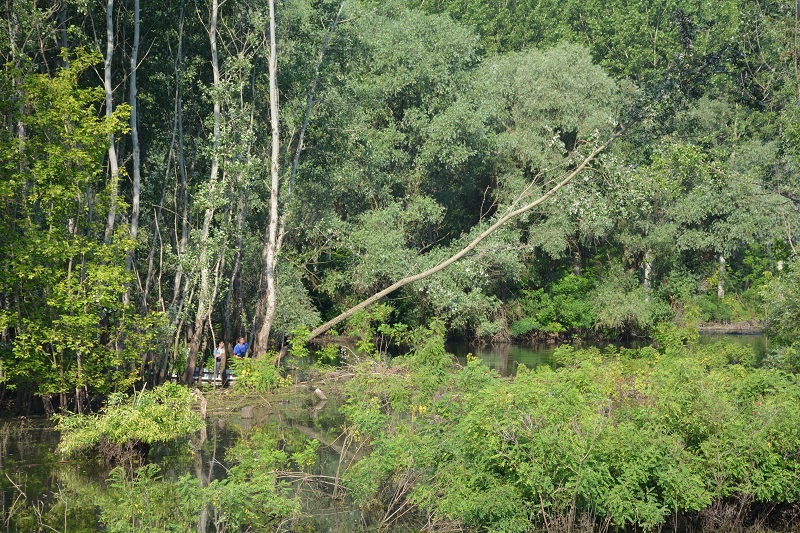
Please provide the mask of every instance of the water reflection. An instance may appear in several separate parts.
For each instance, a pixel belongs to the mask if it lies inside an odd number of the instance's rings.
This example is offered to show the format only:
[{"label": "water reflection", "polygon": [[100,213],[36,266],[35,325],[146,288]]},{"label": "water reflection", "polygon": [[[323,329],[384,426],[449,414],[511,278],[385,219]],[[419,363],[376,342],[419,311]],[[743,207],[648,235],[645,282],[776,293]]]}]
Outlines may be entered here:
[{"label": "water reflection", "polygon": [[[210,410],[206,429],[180,446],[158,446],[151,449],[149,465],[136,471],[112,470],[97,460],[74,459],[67,462],[54,454],[59,435],[45,419],[0,421],[0,530],[11,533],[47,530],[60,532],[193,530],[206,532],[239,530],[235,524],[245,524],[253,531],[292,530],[343,532],[369,530],[372,520],[358,511],[343,498],[335,480],[356,456],[340,436],[342,430],[341,399],[335,396],[322,403],[303,393],[279,402],[256,398],[245,408]],[[296,454],[303,451],[313,439],[321,443],[307,467],[296,463]]]},{"label": "water reflection", "polygon": [[[497,371],[504,376],[512,376],[516,374],[518,366],[522,364],[531,369],[541,366],[549,366],[555,369],[555,361],[553,355],[559,345],[551,343],[528,344],[524,345],[514,344],[500,344],[476,346],[465,343],[454,344],[447,344],[448,351],[456,356],[460,364],[465,365],[467,354],[472,354],[481,360],[489,367]],[[760,364],[768,350],[769,346],[768,338],[764,335],[704,334],[700,334],[698,343],[702,345],[711,344],[719,342],[732,343],[744,346],[752,350],[756,357],[756,362]],[[619,347],[634,348],[651,344],[645,341],[620,343]],[[587,342],[580,345],[582,347],[592,347],[605,348],[610,343],[604,342]]]},{"label": "water reflection", "polygon": [[720,342],[736,344],[751,349],[755,357],[756,364],[761,364],[770,347],[768,337],[765,335],[724,334],[725,333],[704,333],[699,336],[698,343],[702,345],[708,344],[712,344]]},{"label": "water reflection", "polygon": [[504,376],[515,375],[520,363],[532,369],[541,366],[554,366],[553,354],[557,345],[544,343],[536,345],[498,344],[493,345],[473,346],[466,344],[458,344],[448,345],[447,349],[456,356],[460,364],[465,365],[467,355],[471,354],[483,361],[488,367],[495,370]]}]

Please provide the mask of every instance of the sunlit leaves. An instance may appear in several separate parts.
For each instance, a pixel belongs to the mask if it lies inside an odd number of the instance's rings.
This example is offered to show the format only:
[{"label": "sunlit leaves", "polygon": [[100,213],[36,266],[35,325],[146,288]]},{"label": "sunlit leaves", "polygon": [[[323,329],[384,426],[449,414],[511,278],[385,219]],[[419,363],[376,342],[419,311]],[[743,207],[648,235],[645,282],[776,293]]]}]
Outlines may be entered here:
[{"label": "sunlit leaves", "polygon": [[[739,364],[742,354],[722,343],[702,348],[687,346],[677,330],[671,339],[664,336],[661,353],[649,347],[638,350],[560,348],[557,356],[563,368],[520,369],[515,379],[501,379],[474,361],[438,380],[434,388],[425,373],[410,373],[401,378],[415,405],[426,405],[426,410],[411,409],[411,416],[396,416],[405,404],[379,406],[386,389],[398,376],[387,371],[382,378],[359,379],[351,384],[349,418],[356,427],[364,427],[359,406],[371,405],[378,410],[371,419],[372,450],[347,481],[363,503],[373,502],[389,489],[400,473],[417,481],[412,488],[404,487],[412,501],[436,520],[453,520],[462,527],[506,531],[528,531],[554,523],[575,524],[580,520],[595,526],[610,523],[620,527],[657,528],[685,513],[704,512],[732,497],[772,503],[793,501],[798,495],[797,448],[800,442],[796,378],[778,371],[748,368]],[[413,474],[407,471],[413,457]]]},{"label": "sunlit leaves", "polygon": [[112,396],[103,411],[96,415],[72,415],[60,417],[58,421],[58,429],[63,433],[59,447],[60,452],[67,455],[89,449],[98,444],[102,438],[120,446],[128,442],[140,442],[150,444],[159,442],[166,443],[189,435],[201,427],[202,422],[199,416],[194,410],[194,400],[190,391],[186,388],[176,384],[166,384],[158,388],[143,390],[126,399],[123,395]]},{"label": "sunlit leaves", "polygon": [[0,177],[4,183],[13,183],[14,195],[6,198],[6,209],[16,214],[3,219],[0,263],[6,274],[0,282],[0,291],[15,295],[18,310],[6,326],[15,328],[15,343],[5,362],[5,382],[11,387],[32,385],[35,392],[45,396],[79,390],[107,393],[118,387],[127,387],[137,379],[139,349],[157,333],[158,316],[139,317],[122,303],[122,296],[132,279],[123,262],[131,245],[122,229],[110,245],[102,242],[104,216],[112,191],[104,181],[102,164],[109,134],[125,130],[126,106],[119,106],[109,119],[99,114],[103,91],[95,87],[83,88],[79,81],[82,74],[99,60],[98,54],[77,49],[70,58],[69,67],[60,68],[53,76],[34,74],[25,77],[23,90],[14,96],[24,99],[24,133],[15,149],[15,166],[5,166]]}]

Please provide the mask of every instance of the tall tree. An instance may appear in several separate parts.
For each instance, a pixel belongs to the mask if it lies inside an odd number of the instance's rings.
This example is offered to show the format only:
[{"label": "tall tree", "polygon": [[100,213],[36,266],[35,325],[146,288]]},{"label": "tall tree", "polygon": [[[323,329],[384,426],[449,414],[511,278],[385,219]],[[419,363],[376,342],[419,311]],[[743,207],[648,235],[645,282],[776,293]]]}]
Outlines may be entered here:
[{"label": "tall tree", "polygon": [[[104,66],[105,111],[107,119],[111,117],[114,111],[113,98],[112,65],[114,53],[114,0],[107,0],[105,17],[106,25],[106,32]],[[108,159],[110,178],[110,197],[105,232],[105,242],[110,244],[113,233],[116,217],[117,202],[120,174],[114,133],[109,135],[108,150]]]},{"label": "tall tree", "polygon": [[280,184],[280,140],[277,68],[277,40],[275,18],[275,5],[274,0],[268,0],[269,12],[269,98],[271,143],[269,200],[269,218],[263,254],[263,272],[262,277],[265,293],[263,301],[259,301],[259,306],[263,308],[263,320],[258,329],[253,345],[253,352],[258,355],[266,349],[274,316],[277,299],[277,284],[276,265],[279,250],[278,246],[279,200],[278,196]]},{"label": "tall tree", "polygon": [[213,77],[212,94],[213,103],[211,163],[205,210],[198,243],[200,248],[196,266],[199,277],[199,289],[197,293],[197,307],[182,381],[188,384],[193,378],[197,360],[197,355],[204,337],[206,325],[210,318],[216,287],[212,291],[211,282],[210,247],[209,236],[216,206],[218,182],[221,132],[221,81],[219,55],[217,43],[218,32],[219,6],[218,0],[211,0],[209,17],[208,34],[211,52],[211,61]]},{"label": "tall tree", "polygon": [[[140,211],[141,181],[141,152],[139,144],[137,74],[139,67],[140,25],[140,0],[134,0],[134,31],[130,62],[129,85],[129,93],[128,102],[130,106],[130,131],[133,156],[132,181],[132,195],[130,225],[130,231],[131,239],[136,242],[138,235]],[[132,265],[133,256],[127,261],[130,269]]]}]

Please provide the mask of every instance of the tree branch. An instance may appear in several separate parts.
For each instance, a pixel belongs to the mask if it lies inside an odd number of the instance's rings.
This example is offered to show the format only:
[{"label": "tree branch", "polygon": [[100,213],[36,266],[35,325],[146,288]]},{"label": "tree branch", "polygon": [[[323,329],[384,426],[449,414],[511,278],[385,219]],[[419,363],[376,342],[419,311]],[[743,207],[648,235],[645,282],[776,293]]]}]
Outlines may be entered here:
[{"label": "tree branch", "polygon": [[309,340],[318,336],[347,319],[358,311],[367,307],[385,296],[406,285],[426,278],[446,268],[465,256],[471,251],[483,240],[510,220],[528,211],[547,200],[577,176],[603,151],[627,129],[623,126],[588,156],[570,173],[561,181],[537,199],[516,209],[512,206],[507,213],[462,249],[451,257],[431,268],[420,273],[403,278],[325,323],[314,329],[309,336]]}]

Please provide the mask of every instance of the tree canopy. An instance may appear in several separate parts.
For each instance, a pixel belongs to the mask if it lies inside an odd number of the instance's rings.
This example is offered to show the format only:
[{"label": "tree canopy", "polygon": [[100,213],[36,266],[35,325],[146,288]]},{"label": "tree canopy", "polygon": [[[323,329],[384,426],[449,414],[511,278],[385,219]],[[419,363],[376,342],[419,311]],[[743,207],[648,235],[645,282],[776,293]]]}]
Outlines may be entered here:
[{"label": "tree canopy", "polygon": [[[510,210],[522,193],[532,198],[549,190],[624,124],[627,132],[549,200],[503,225],[452,266],[400,288],[382,300],[381,321],[414,328],[439,318],[452,335],[484,340],[581,335],[649,335],[665,319],[686,323],[753,318],[793,274],[800,199],[800,131],[796,4],[788,2],[704,1],[389,1],[270,0],[156,4],[147,0],[36,3],[27,0],[2,5],[0,127],[0,397],[35,395],[50,409],[80,410],[95,398],[142,383],[161,383],[174,374],[190,378],[217,342],[271,333],[255,355],[281,347],[294,332],[313,329],[368,297],[457,253]],[[339,334],[358,330],[356,323],[339,326]]]}]

